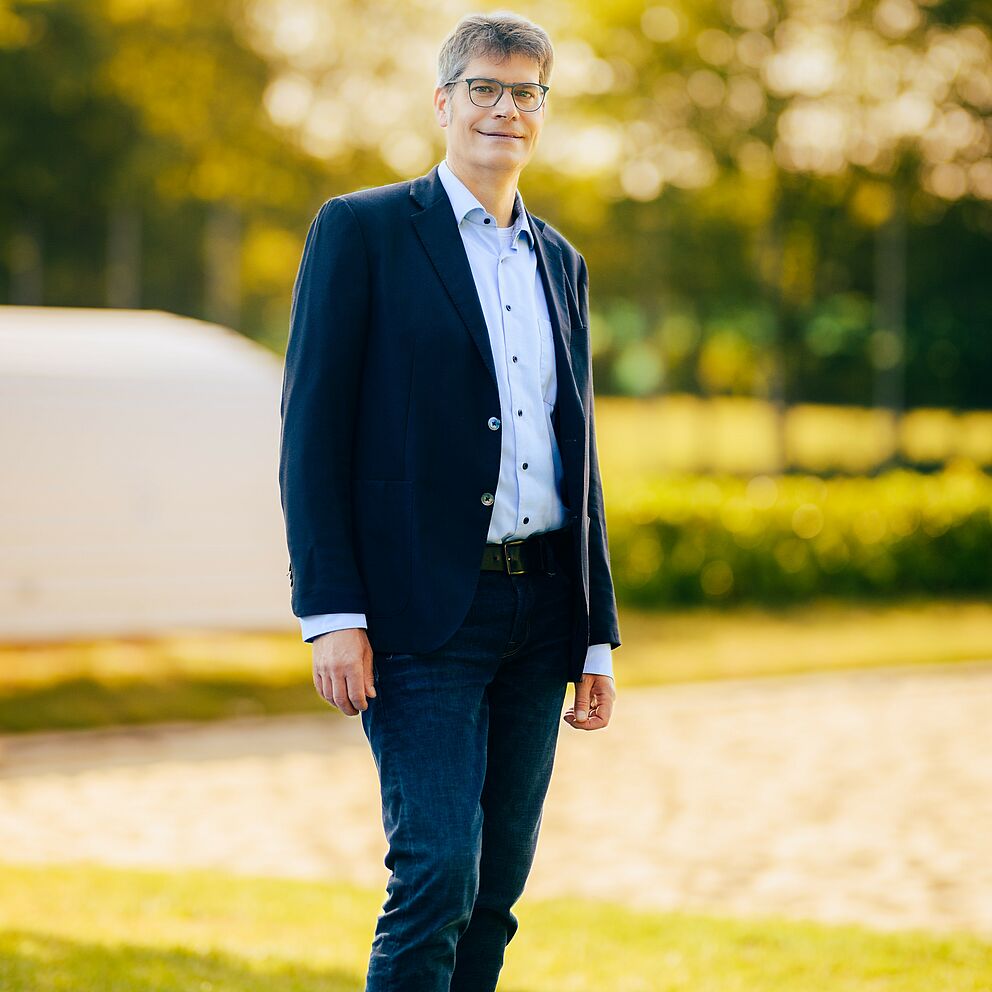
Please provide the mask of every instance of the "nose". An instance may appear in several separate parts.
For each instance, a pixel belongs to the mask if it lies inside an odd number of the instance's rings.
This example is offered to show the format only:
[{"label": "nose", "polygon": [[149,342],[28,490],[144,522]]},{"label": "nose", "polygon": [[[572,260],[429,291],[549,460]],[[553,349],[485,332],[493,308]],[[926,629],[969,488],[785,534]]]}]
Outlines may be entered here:
[{"label": "nose", "polygon": [[[491,109],[498,112],[499,110],[509,111],[510,116],[516,116],[519,112],[513,100],[512,91],[508,88],[503,90],[498,101]],[[503,102],[508,100],[508,105]]]}]

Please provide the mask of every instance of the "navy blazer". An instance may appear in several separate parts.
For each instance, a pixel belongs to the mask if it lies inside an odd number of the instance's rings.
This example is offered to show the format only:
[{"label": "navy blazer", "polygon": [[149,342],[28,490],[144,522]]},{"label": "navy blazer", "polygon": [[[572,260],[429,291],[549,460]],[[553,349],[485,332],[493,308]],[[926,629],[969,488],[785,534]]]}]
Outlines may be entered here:
[{"label": "navy blazer", "polygon": [[[501,436],[488,422],[502,414],[487,325],[455,217],[435,167],[419,178],[333,197],[322,205],[310,226],[294,286],[282,392],[279,482],[289,553],[292,608],[295,616],[364,611],[374,652],[427,652],[442,646],[461,625],[475,593],[499,475]],[[595,436],[588,310],[588,273],[585,259],[551,226],[528,212],[553,328],[558,386],[553,420],[564,472],[563,500],[570,513],[570,534],[582,581],[576,583],[569,679],[580,682],[588,644],[620,642]]]}]

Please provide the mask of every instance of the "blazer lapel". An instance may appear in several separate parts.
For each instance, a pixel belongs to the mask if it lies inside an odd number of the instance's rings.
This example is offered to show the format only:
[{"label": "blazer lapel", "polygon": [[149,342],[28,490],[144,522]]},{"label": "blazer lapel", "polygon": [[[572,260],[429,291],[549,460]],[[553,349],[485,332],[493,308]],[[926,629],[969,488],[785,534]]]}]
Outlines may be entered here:
[{"label": "blazer lapel", "polygon": [[582,419],[581,404],[575,379],[571,349],[571,324],[567,299],[566,280],[560,247],[545,236],[542,223],[536,222],[528,210],[528,219],[535,236],[535,249],[551,318],[555,348],[557,388],[555,411],[558,418],[558,435],[560,440],[577,436],[576,418]]},{"label": "blazer lapel", "polygon": [[535,247],[552,320],[556,360],[557,393],[552,421],[556,434],[564,472],[565,500],[574,521],[578,514],[574,508],[583,506],[584,455],[577,441],[585,436],[585,414],[575,378],[571,348],[571,322],[567,294],[567,284],[560,246],[545,236],[542,223],[536,223],[532,215],[527,214],[535,235]]},{"label": "blazer lapel", "polygon": [[[451,207],[435,165],[428,173],[411,181],[410,196],[421,207],[411,215],[412,223],[440,279],[477,346],[494,385],[498,387],[489,334],[471,269]],[[582,424],[583,413],[572,367],[571,344],[571,325],[561,248],[544,234],[543,227],[528,211],[528,220],[533,233],[538,266],[546,295],[555,345],[557,385],[556,411],[559,415],[564,437],[581,436],[576,424]]]},{"label": "blazer lapel", "polygon": [[561,250],[556,244],[545,237],[543,230],[543,224],[539,225],[528,210],[528,220],[535,237],[535,250],[555,333],[562,341],[566,355],[570,354],[571,327],[569,317]]},{"label": "blazer lapel", "polygon": [[424,208],[412,214],[412,223],[440,279],[477,346],[491,377],[494,387],[498,385],[489,336],[477,289],[451,206],[434,166],[429,173],[412,181],[410,189],[411,197]]}]

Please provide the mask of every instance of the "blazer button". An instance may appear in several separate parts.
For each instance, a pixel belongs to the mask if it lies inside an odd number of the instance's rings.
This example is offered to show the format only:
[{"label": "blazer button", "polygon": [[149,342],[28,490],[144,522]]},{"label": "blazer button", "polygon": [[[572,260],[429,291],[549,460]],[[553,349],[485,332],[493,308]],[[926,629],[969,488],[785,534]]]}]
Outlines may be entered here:
[{"label": "blazer button", "polygon": [[494,503],[494,498],[493,494],[487,492],[482,494],[481,501],[484,505],[489,506]]},{"label": "blazer button", "polygon": [[488,425],[491,430],[497,430],[501,427],[501,422],[499,418],[495,417],[491,417],[488,421]]}]

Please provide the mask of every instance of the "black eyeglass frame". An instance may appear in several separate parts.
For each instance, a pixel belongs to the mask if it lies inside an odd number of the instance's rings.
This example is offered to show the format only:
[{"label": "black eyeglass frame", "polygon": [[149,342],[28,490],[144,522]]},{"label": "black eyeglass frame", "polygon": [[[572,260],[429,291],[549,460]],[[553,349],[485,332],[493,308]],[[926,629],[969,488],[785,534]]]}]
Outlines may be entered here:
[{"label": "black eyeglass frame", "polygon": [[[459,82],[466,82],[470,100],[475,106],[479,106],[483,109],[489,109],[499,103],[505,90],[509,89],[511,93],[511,98],[518,111],[532,113],[540,109],[543,105],[550,86],[544,84],[531,82],[519,82],[507,84],[495,79],[487,77],[467,77],[448,81],[444,86],[451,86]],[[500,93],[492,104],[485,106],[477,104],[472,97],[472,86],[473,82],[485,82],[494,84],[500,87]],[[528,110],[517,105],[516,97],[513,91],[516,86],[538,87],[542,92],[541,100],[537,107]]]}]

